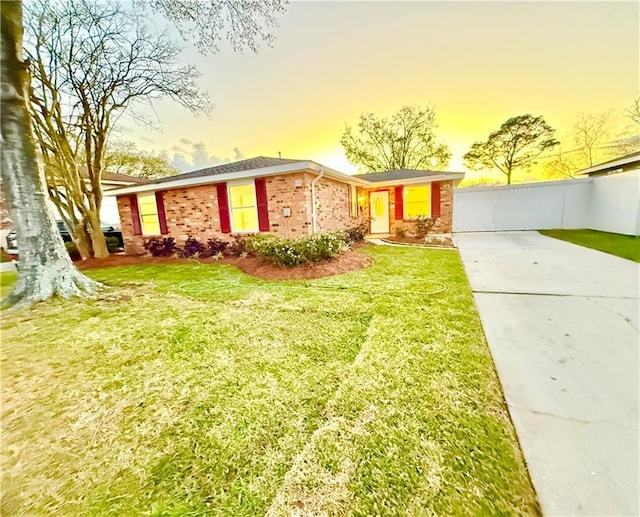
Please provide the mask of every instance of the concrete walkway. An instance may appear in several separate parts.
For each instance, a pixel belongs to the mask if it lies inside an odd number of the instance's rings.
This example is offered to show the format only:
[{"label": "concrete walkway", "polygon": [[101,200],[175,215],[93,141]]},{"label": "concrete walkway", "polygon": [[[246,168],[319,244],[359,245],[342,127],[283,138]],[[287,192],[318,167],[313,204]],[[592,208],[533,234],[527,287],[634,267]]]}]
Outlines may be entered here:
[{"label": "concrete walkway", "polygon": [[544,515],[640,515],[639,488],[639,358],[640,266],[634,262],[546,237],[535,232],[457,233],[455,237],[471,284],[490,348],[502,383],[506,399]]}]

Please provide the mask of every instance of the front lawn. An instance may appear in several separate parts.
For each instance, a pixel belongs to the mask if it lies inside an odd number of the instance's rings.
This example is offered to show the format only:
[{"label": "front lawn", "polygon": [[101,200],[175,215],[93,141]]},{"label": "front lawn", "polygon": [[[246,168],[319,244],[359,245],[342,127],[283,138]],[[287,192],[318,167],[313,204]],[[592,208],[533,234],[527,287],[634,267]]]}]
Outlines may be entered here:
[{"label": "front lawn", "polygon": [[640,237],[630,236],[612,233],[586,229],[574,230],[565,230],[555,229],[553,230],[540,230],[539,233],[551,237],[607,253],[638,262],[640,262]]},{"label": "front lawn", "polygon": [[363,249],[376,261],[367,269],[318,281],[266,282],[248,276],[229,265],[186,264],[118,267],[86,272],[112,287],[95,300],[53,301],[20,313],[2,314],[2,515],[290,515],[458,515],[537,514],[538,508],[458,254],[450,251],[368,246]]}]

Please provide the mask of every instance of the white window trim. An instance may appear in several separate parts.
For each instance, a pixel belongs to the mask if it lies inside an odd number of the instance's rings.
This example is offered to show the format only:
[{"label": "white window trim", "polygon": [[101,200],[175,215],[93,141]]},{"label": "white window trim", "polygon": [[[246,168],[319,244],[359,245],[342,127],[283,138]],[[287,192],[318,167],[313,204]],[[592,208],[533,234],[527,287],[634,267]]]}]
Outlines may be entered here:
[{"label": "white window trim", "polygon": [[[255,184],[255,178],[251,178],[250,181],[246,180],[246,179],[227,182],[227,192],[229,212],[230,225],[232,233],[259,233],[259,221],[257,201],[257,196]],[[256,220],[258,226],[254,229],[245,229],[239,230],[235,229],[234,224],[233,209],[232,205],[231,188],[239,186],[245,186],[250,184],[254,190],[254,206],[256,213]]]},{"label": "white window trim", "polygon": [[430,219],[432,211],[432,199],[431,182],[426,184],[408,185],[403,186],[403,220],[416,220],[418,217],[409,217],[406,215],[407,213],[406,189],[414,187],[427,187],[428,191],[428,205],[427,209],[428,213],[424,216]]}]

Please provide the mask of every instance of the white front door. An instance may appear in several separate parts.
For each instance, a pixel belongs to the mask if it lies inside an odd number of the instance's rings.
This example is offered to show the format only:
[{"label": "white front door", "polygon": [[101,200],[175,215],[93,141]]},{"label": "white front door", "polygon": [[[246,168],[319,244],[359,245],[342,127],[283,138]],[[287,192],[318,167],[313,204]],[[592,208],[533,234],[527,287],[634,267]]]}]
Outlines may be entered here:
[{"label": "white front door", "polygon": [[389,192],[387,191],[370,192],[370,206],[371,228],[371,233],[389,233]]}]

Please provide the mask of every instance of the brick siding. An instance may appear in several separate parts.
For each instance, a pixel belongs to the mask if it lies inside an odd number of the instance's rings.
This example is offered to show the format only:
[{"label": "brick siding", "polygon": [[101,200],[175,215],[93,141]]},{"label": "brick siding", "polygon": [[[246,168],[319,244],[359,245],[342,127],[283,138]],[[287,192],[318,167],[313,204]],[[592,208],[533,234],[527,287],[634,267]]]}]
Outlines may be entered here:
[{"label": "brick siding", "polygon": [[[180,247],[190,235],[204,243],[213,236],[231,241],[233,235],[221,233],[218,203],[215,184],[169,189],[164,191],[164,201],[168,233],[165,237],[173,237]],[[307,172],[298,172],[289,174],[266,177],[266,185],[270,233],[286,237],[293,237],[312,233],[311,182],[318,176]],[[321,178],[316,184],[318,231],[323,232],[353,227],[363,222],[369,225],[369,194],[370,190],[358,188],[358,203],[359,217],[352,217],[350,213],[348,185],[329,178]],[[133,254],[144,252],[143,242],[152,236],[134,235],[129,196],[125,195],[117,198],[126,253]],[[432,232],[437,233],[450,233],[452,225],[453,181],[441,182],[441,216],[437,219]],[[411,220],[395,221],[395,187],[389,187],[390,233],[395,233],[399,227],[410,233],[415,224]],[[285,208],[290,208],[290,216],[284,216]]]},{"label": "brick siding", "polygon": [[[312,233],[311,210],[311,201],[310,182],[313,176],[307,173],[300,172],[286,175],[267,177],[266,182],[270,233],[285,237],[293,237]],[[290,216],[284,216],[285,207],[290,209]]]}]

